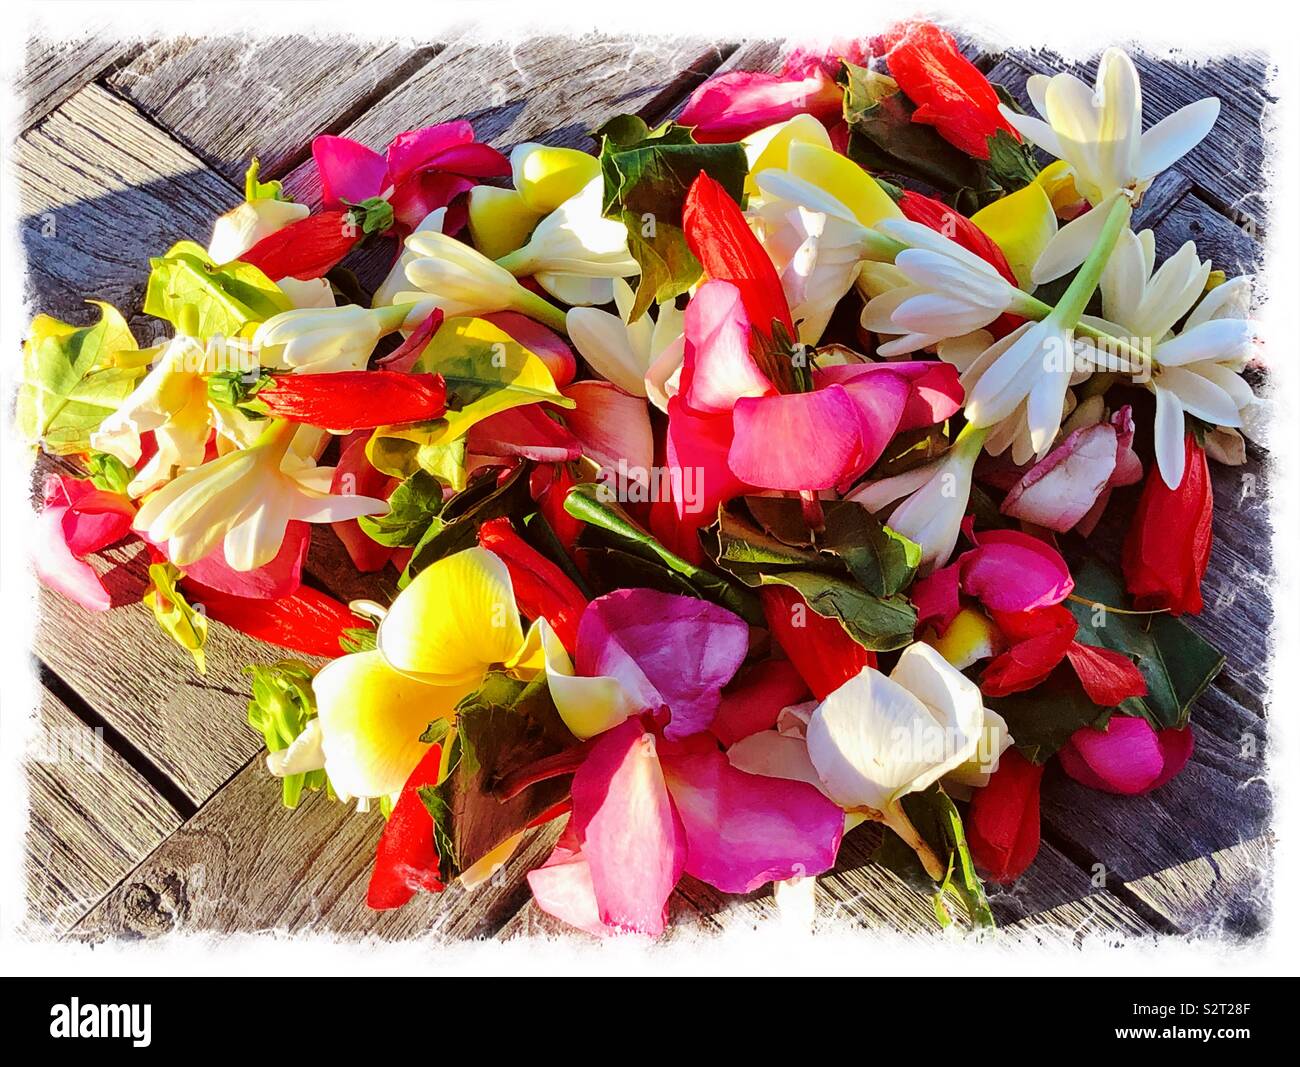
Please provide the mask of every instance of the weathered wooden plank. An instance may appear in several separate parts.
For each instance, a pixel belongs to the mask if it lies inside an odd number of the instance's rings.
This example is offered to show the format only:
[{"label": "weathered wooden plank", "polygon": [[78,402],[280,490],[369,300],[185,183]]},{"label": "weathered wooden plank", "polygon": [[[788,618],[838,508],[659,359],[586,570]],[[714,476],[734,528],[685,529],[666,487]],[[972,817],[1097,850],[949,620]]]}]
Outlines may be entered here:
[{"label": "weathered wooden plank", "polygon": [[180,816],[117,752],[46,689],[41,691],[37,722],[26,764],[29,804],[26,844],[28,929],[35,936],[65,931],[180,823]]},{"label": "weathered wooden plank", "polygon": [[[1222,102],[1218,122],[1207,138],[1176,165],[1222,206],[1255,217],[1261,230],[1266,212],[1262,185],[1265,157],[1262,122],[1272,100],[1265,88],[1270,64],[1260,55],[1250,54],[1210,59],[1193,64],[1171,54],[1144,53],[1135,48],[1129,49],[1142,79],[1144,121],[1147,128],[1184,105],[1208,96],[1218,96]],[[1049,51],[1016,51],[1005,54],[988,75],[992,81],[1004,84],[1020,102],[1027,101],[1024,84],[1032,73],[1073,72],[1091,86],[1095,76],[1097,55],[1074,64]]]},{"label": "weathered wooden plank", "polygon": [[1161,260],[1172,254],[1186,241],[1194,241],[1201,259],[1210,258],[1215,268],[1224,270],[1229,277],[1254,271],[1262,262],[1262,249],[1257,239],[1260,233],[1257,220],[1247,215],[1235,220],[1220,213],[1195,194],[1190,194],[1178,200],[1155,231],[1157,256]]},{"label": "weathered wooden plank", "polygon": [[1268,836],[1262,836],[1128,883],[1128,890],[1162,913],[1180,918],[1183,927],[1203,937],[1254,937],[1267,928],[1272,906],[1273,890],[1272,839]]},{"label": "weathered wooden plank", "polygon": [[438,51],[434,47],[414,48],[394,43],[369,43],[352,39],[243,35],[195,39],[175,38],[155,43],[109,77],[108,84],[229,180],[240,185],[250,156],[259,156],[265,176],[279,176],[308,155],[311,137],[343,127]]},{"label": "weathered wooden plank", "polygon": [[[654,115],[668,106],[722,60],[720,48],[694,39],[668,38],[640,39],[587,36],[580,38],[553,37],[533,38],[513,45],[477,43],[470,38],[454,41],[408,80],[341,132],[380,150],[396,133],[419,126],[461,118],[471,120],[478,138],[504,150],[524,140],[540,140],[550,144],[592,148],[589,132],[613,115],[630,112]],[[319,201],[319,182],[309,160],[292,171],[285,184],[298,199],[314,204]]]},{"label": "weathered wooden plank", "polygon": [[44,37],[34,37],[28,41],[24,65],[15,87],[23,102],[19,128],[26,130],[44,118],[70,97],[115,65],[128,61],[142,46],[110,37],[83,36],[77,39],[52,40]]},{"label": "weathered wooden plank", "polygon": [[454,884],[441,894],[421,894],[401,909],[378,913],[365,906],[365,890],[383,820],[378,812],[361,813],[322,794],[309,794],[297,810],[286,810],[260,755],[246,765],[225,788],[139,865],[74,928],[71,935],[80,939],[147,938],[180,931],[223,934],[277,930],[296,934],[326,932],[354,937],[462,939],[492,935],[525,901],[524,871],[540,864],[553,846],[559,824],[534,830],[509,863],[494,877],[472,891]]},{"label": "weathered wooden plank", "polygon": [[[179,238],[194,238],[206,243],[214,219],[238,201],[238,194],[194,156],[145,120],[134,108],[94,83],[81,89],[43,123],[18,139],[15,164],[19,194],[21,239],[28,263],[28,293],[37,310],[80,323],[94,318],[83,302],[89,297],[111,302],[143,329],[146,321],[131,316],[139,309],[149,268],[147,256],[160,254]],[[139,336],[143,344],[154,338]]]}]

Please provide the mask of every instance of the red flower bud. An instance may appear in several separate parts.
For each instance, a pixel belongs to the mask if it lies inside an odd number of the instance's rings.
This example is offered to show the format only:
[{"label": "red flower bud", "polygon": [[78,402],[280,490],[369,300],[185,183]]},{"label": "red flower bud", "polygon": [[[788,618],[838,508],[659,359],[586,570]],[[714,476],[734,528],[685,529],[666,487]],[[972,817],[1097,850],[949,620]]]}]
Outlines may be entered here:
[{"label": "red flower bud", "polygon": [[966,833],[972,856],[978,868],[993,881],[1004,884],[1015,881],[1034,860],[1040,844],[1040,789],[1043,767],[1030,762],[1012,747],[1001,755],[999,765],[986,786],[975,791],[966,822]]},{"label": "red flower bud", "polygon": [[441,760],[441,745],[432,744],[406,781],[378,842],[375,861],[367,891],[367,905],[373,909],[382,910],[401,907],[413,897],[416,891],[439,892],[444,888],[440,875],[440,861],[433,835],[433,821],[418,792],[421,786],[437,784]]},{"label": "red flower bud", "polygon": [[785,585],[767,585],[759,591],[767,623],[773,637],[784,651],[817,700],[822,700],[867,666],[875,666],[875,655],[855,641],[837,621],[820,615],[810,608],[797,591]]},{"label": "red flower bud", "polygon": [[1021,137],[1000,113],[997,93],[982,73],[962,54],[951,36],[933,24],[913,22],[890,35],[891,48],[886,57],[889,72],[905,95],[917,106],[912,121],[934,126],[940,136],[968,155],[985,161],[990,158],[989,139],[1002,129],[1018,142]]},{"label": "red flower bud", "polygon": [[257,399],[276,417],[342,432],[373,428],[383,425],[419,422],[440,418],[445,410],[446,390],[442,376],[435,374],[409,374],[391,371],[368,370],[276,376],[255,394]]},{"label": "red flower bud", "polygon": [[1185,437],[1186,465],[1182,482],[1176,490],[1168,489],[1155,465],[1151,466],[1123,548],[1123,571],[1127,586],[1138,610],[1168,609],[1172,614],[1198,613],[1203,605],[1200,587],[1212,548],[1213,492],[1205,452],[1190,432]]},{"label": "red flower bud", "polygon": [[529,619],[545,618],[567,650],[572,654],[576,648],[578,623],[587,605],[587,599],[562,569],[531,546],[515,531],[509,518],[501,517],[483,523],[479,528],[478,539],[480,546],[494,553],[504,562],[509,572],[517,604],[521,612]]},{"label": "red flower bud", "polygon": [[273,281],[289,277],[308,280],[321,277],[334,267],[364,236],[362,229],[351,219],[349,210],[322,211],[292,223],[268,235],[239,257],[241,261],[257,267]]},{"label": "red flower bud", "polygon": [[208,617],[260,640],[307,654],[334,658],[342,653],[340,642],[345,630],[358,628],[365,625],[346,605],[308,586],[300,586],[294,594],[273,599],[257,599],[224,593],[183,577],[179,584],[195,608],[200,606]]}]

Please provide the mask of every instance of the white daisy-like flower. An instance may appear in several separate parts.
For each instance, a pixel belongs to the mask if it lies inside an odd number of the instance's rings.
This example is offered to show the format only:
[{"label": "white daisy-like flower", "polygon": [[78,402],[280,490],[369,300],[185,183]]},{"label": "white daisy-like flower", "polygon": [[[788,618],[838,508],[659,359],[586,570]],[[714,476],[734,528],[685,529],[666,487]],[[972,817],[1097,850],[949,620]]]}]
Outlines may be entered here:
[{"label": "white daisy-like flower", "polygon": [[670,393],[675,391],[673,383],[681,367],[684,350],[683,328],[684,314],[670,301],[659,303],[653,320],[647,312],[634,322],[627,321],[635,301],[633,290],[624,280],[616,278],[612,295],[618,311],[617,315],[592,307],[573,307],[568,312],[566,318],[569,337],[578,351],[596,372],[631,395],[648,396],[656,406],[665,411]]},{"label": "white daisy-like flower", "polygon": [[1217,119],[1220,107],[1218,98],[1206,98],[1183,107],[1143,133],[1141,82],[1130,57],[1122,49],[1110,48],[1101,56],[1093,88],[1072,74],[1034,75],[1025,86],[1031,102],[1042,118],[1017,113],[1003,104],[1000,112],[1024,138],[1071,166],[1077,190],[1094,208],[1063,227],[1044,250],[1033,270],[1036,285],[1052,280],[1079,266],[1095,243],[1108,213],[1101,206],[1122,195],[1136,202],[1155,178],[1194,148],[1207,135]]},{"label": "white daisy-like flower", "polygon": [[[1212,425],[1235,428],[1243,425],[1243,412],[1257,402],[1254,393],[1240,375],[1253,351],[1255,324],[1247,318],[1251,292],[1250,278],[1239,276],[1205,292],[1212,265],[1199,259],[1194,242],[1188,241],[1156,270],[1154,233],[1147,229],[1136,235],[1130,230],[1123,233],[1101,277],[1103,319],[1083,320],[1151,354],[1150,374],[1145,383],[1156,396],[1155,451],[1162,477],[1171,488],[1181,484],[1185,461],[1185,414],[1191,414]],[[1173,327],[1186,316],[1180,331]]]}]

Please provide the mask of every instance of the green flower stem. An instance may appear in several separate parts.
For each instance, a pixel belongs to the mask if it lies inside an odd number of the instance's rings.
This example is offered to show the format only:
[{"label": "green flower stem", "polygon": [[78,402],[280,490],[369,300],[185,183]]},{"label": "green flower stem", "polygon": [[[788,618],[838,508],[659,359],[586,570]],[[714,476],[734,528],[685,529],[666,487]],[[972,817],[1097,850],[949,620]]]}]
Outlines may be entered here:
[{"label": "green flower stem", "polygon": [[496,260],[497,265],[502,267],[517,277],[530,275],[536,271],[528,245],[505,255]]},{"label": "green flower stem", "polygon": [[863,258],[869,262],[893,263],[899,253],[912,247],[904,243],[896,240],[874,229],[863,229]]},{"label": "green flower stem", "polygon": [[916,829],[900,803],[894,802],[881,812],[879,820],[895,832],[917,855],[928,875],[937,883],[943,883],[948,875],[947,865],[943,863]]},{"label": "green flower stem", "polygon": [[269,452],[275,454],[277,459],[283,458],[298,428],[298,424],[282,419],[273,419],[253,443],[252,448],[264,448]]},{"label": "green flower stem", "polygon": [[384,333],[390,333],[401,328],[405,323],[411,312],[417,306],[413,302],[372,308]]},{"label": "green flower stem", "polygon": [[954,442],[950,451],[965,456],[977,456],[985,441],[992,430],[992,426],[980,427],[967,423],[960,432]]},{"label": "green flower stem", "polygon": [[515,309],[567,337],[566,315],[563,311],[549,302],[526,289],[520,287]]},{"label": "green flower stem", "polygon": [[1128,197],[1119,194],[1111,205],[1096,243],[1063,296],[1051,313],[1054,322],[1068,329],[1074,329],[1100,283],[1102,273],[1122,232],[1131,220],[1132,204]]}]

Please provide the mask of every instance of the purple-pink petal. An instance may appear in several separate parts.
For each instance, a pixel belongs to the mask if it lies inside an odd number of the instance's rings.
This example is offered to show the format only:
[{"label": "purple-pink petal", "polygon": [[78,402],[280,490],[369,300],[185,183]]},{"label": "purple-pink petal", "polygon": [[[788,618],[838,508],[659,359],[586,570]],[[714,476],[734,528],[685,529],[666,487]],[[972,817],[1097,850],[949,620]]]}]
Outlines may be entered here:
[{"label": "purple-pink petal", "polygon": [[909,594],[918,615],[917,631],[932,623],[940,634],[944,633],[961,608],[960,601],[961,564],[959,560],[914,582]]},{"label": "purple-pink petal", "polygon": [[[396,185],[428,166],[437,158],[457,146],[473,141],[473,129],[468,121],[459,120],[399,133],[388,145],[386,164],[389,181]],[[456,169],[445,167],[441,169]]]},{"label": "purple-pink petal", "polygon": [[964,394],[956,367],[946,363],[933,361],[907,361],[892,363],[847,364],[820,368],[815,375],[816,384],[842,384],[849,388],[852,395],[855,386],[869,382],[878,377],[891,376],[904,379],[908,386],[907,399],[894,431],[901,432],[941,423],[962,409]]},{"label": "purple-pink petal", "polygon": [[535,900],[542,910],[574,927],[597,936],[608,936],[614,931],[602,922],[593,884],[590,865],[582,852],[571,819],[555,848],[544,864],[528,873],[527,878]]},{"label": "purple-pink petal", "polygon": [[[862,453],[862,426],[867,420],[843,387],[834,384],[825,389],[804,393],[738,399],[734,409],[734,437],[727,458],[732,471],[741,480],[763,488],[785,490],[820,490],[834,487],[860,466],[858,458]],[[882,449],[886,440],[872,443]]]},{"label": "purple-pink petal", "polygon": [[1071,529],[1087,515],[1113,476],[1117,461],[1118,438],[1115,428],[1107,421],[1080,428],[1070,434],[1042,460],[1025,473],[1007,494],[1001,506],[1004,514],[1062,533]]},{"label": "purple-pink petal", "polygon": [[1164,776],[1166,759],[1157,734],[1145,719],[1116,714],[1112,716],[1104,730],[1085,727],[1075,732],[1059,752],[1062,768],[1075,780],[1090,788],[1123,795],[1135,795],[1152,789]]},{"label": "purple-pink petal", "polygon": [[622,589],[593,600],[579,622],[575,663],[579,675],[615,677],[649,712],[667,708],[671,716],[664,734],[677,739],[707,729],[716,714],[723,688],[736,673],[748,652],[749,630],[744,621],[726,609],[700,599],[645,589]]},{"label": "purple-pink petal", "polygon": [[572,780],[572,824],[588,866],[599,922],[618,928],[653,935],[661,934],[666,921],[666,904],[685,866],[685,834],[668,793],[656,751],[655,738],[634,717],[601,735]]},{"label": "purple-pink petal", "polygon": [[1027,533],[1011,530],[991,530],[979,533],[979,546],[961,556],[961,584],[964,592],[978,599],[990,610],[1010,612],[1027,611],[1060,603],[1074,588],[1067,564],[1053,547]]},{"label": "purple-pink petal", "polygon": [[739,398],[769,396],[776,391],[757,366],[750,351],[750,323],[738,288],[727,281],[709,281],[699,288],[688,304],[684,317],[684,353],[679,395],[683,403],[695,414],[730,413]]},{"label": "purple-pink petal", "polygon": [[661,744],[660,760],[670,794],[686,834],[686,872],[725,892],[748,893],[774,880],[820,874],[834,865],[844,826],[843,809],[806,782],[750,774],[735,768],[710,737]]},{"label": "purple-pink petal", "polygon": [[756,131],[803,113],[811,113],[826,121],[835,117],[840,105],[840,97],[834,81],[820,68],[810,69],[801,77],[790,78],[782,74],[742,71],[731,72],[709,79],[692,94],[678,121],[693,128],[696,139],[702,142],[735,141]]}]

